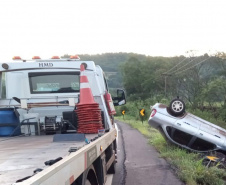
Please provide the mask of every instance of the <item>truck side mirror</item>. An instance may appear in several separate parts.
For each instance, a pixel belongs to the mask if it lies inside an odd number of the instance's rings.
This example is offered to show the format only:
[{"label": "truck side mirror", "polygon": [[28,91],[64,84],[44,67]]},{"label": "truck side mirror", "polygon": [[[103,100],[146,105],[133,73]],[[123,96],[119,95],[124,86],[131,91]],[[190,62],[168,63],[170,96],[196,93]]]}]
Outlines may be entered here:
[{"label": "truck side mirror", "polygon": [[122,89],[117,89],[117,97],[112,97],[114,105],[114,106],[118,106],[126,104],[126,102],[125,91]]}]

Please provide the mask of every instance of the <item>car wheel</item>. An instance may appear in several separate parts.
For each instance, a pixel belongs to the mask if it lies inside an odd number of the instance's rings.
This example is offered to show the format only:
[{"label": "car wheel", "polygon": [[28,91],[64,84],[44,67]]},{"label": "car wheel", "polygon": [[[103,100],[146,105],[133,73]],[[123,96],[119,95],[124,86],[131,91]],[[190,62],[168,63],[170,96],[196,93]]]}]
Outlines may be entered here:
[{"label": "car wheel", "polygon": [[169,108],[171,113],[175,116],[179,116],[183,114],[184,114],[185,110],[185,104],[182,100],[178,99],[175,99],[171,101]]}]

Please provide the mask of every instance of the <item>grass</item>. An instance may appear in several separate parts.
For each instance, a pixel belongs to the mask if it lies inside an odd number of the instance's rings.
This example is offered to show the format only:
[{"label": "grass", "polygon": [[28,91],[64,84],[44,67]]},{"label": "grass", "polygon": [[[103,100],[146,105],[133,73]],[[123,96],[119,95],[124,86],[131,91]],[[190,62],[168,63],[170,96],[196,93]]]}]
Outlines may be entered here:
[{"label": "grass", "polygon": [[160,156],[166,159],[172,167],[179,178],[188,185],[220,185],[225,184],[224,178],[226,178],[226,171],[222,169],[215,167],[206,168],[202,163],[202,159],[200,155],[196,153],[192,153],[188,151],[166,142],[160,133],[155,129],[150,127],[146,120],[142,125],[142,122],[136,120],[131,116],[125,116],[125,120],[121,117],[115,117],[119,120],[127,123],[142,133],[146,137],[149,139],[149,143],[155,147],[160,154]]}]

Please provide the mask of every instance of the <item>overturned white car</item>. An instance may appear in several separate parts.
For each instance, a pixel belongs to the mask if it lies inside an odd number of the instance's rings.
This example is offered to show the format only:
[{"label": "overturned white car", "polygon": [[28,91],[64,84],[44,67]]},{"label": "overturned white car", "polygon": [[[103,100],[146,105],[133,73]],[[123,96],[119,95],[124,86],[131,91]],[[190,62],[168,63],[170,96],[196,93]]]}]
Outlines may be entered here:
[{"label": "overturned white car", "polygon": [[148,123],[153,127],[157,129],[162,133],[165,138],[173,143],[190,150],[201,152],[207,152],[215,150],[226,151],[226,130],[220,127],[198,117],[192,114],[185,112],[185,105],[183,101],[179,99],[175,99],[170,103],[170,107],[160,103],[156,103],[152,108],[151,114]]}]

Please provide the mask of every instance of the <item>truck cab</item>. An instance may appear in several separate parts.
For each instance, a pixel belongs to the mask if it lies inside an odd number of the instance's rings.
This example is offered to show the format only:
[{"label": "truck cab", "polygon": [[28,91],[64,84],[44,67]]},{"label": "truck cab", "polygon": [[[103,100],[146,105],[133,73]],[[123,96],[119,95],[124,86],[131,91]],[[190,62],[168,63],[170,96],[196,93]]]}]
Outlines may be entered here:
[{"label": "truck cab", "polygon": [[[55,59],[44,60],[38,59],[37,60],[27,61],[22,61],[18,60],[13,62],[5,63],[0,66],[1,74],[0,72],[1,86],[0,92],[1,96],[0,107],[11,107],[15,108],[19,116],[20,122],[29,122],[33,124],[31,135],[40,134],[41,131],[54,132],[58,130],[59,124],[65,119],[70,117],[72,118],[74,113],[75,105],[79,101],[80,85],[80,66],[82,63],[86,65],[85,75],[88,77],[89,83],[95,100],[99,105],[104,115],[103,115],[105,126],[108,129],[113,125],[109,124],[112,115],[107,115],[108,112],[104,96],[108,91],[107,83],[102,70],[100,66],[96,66],[93,61],[86,61]],[[6,66],[9,68],[5,69],[1,66]],[[23,129],[22,132],[26,132],[27,135],[26,129]]]}]

